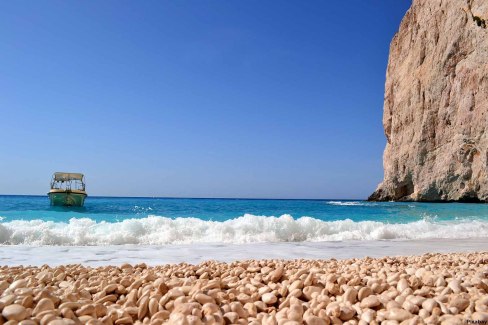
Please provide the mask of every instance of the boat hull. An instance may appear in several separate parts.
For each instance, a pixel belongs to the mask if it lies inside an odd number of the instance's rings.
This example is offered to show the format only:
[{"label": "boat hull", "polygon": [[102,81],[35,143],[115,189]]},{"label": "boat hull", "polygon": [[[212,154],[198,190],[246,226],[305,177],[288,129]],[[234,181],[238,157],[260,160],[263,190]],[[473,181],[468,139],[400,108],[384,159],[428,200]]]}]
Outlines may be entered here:
[{"label": "boat hull", "polygon": [[52,206],[71,206],[82,207],[84,204],[85,199],[87,195],[84,193],[78,193],[67,191],[63,191],[65,192],[52,192],[48,193],[49,198]]}]

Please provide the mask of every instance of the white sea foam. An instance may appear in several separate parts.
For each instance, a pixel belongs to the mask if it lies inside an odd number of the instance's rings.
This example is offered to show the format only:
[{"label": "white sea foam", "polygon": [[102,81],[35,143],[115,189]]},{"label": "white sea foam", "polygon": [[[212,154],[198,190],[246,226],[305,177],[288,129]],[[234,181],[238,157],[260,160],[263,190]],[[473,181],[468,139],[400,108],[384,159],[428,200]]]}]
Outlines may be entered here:
[{"label": "white sea foam", "polygon": [[99,222],[86,218],[72,218],[68,223],[38,220],[28,221],[18,220],[0,223],[0,244],[23,245],[114,245],[126,244],[149,245],[205,243],[235,243],[296,242],[310,242],[352,240],[373,240],[390,239],[479,238],[488,237],[488,221],[474,220],[439,222],[428,218],[407,224],[391,224],[374,221],[355,222],[349,219],[328,222],[308,217],[295,219],[288,215],[278,217],[256,216],[248,214],[241,217],[223,222],[207,221],[195,218],[178,218],[174,219],[157,216],[151,216],[139,219],[129,219],[118,222]]},{"label": "white sea foam", "polygon": [[366,202],[356,201],[328,201],[325,203],[329,205],[344,206],[367,206],[377,205],[374,203]]},{"label": "white sea foam", "polygon": [[352,241],[293,242],[273,243],[256,243],[240,244],[206,243],[158,245],[114,245],[92,246],[31,246],[23,245],[7,246],[0,246],[0,265],[35,265],[39,266],[47,264],[52,266],[66,264],[80,264],[94,266],[147,263],[149,265],[159,265],[169,263],[188,263],[197,264],[210,259],[229,262],[250,259],[330,259],[361,258],[366,256],[375,257],[402,255],[419,255],[427,253],[440,253],[485,251],[488,244],[488,238],[472,238],[463,240],[453,239],[390,240]]}]

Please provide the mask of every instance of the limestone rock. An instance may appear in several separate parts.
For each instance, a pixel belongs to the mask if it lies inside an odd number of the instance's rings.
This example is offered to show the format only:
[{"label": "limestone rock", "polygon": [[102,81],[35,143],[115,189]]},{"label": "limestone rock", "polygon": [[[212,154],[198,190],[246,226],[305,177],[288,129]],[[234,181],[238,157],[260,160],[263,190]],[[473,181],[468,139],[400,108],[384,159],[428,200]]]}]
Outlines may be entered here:
[{"label": "limestone rock", "polygon": [[385,89],[383,123],[387,142],[383,157],[384,169],[384,180],[368,200],[463,201],[488,202],[488,0],[415,0],[402,21],[399,30],[391,42]]}]

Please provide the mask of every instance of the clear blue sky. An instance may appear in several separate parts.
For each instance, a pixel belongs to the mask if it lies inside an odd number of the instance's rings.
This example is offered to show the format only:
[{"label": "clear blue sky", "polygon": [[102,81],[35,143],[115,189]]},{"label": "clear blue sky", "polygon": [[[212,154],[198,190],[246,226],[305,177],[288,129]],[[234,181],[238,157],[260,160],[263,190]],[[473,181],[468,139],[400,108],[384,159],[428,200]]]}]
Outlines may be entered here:
[{"label": "clear blue sky", "polygon": [[382,154],[385,142],[381,121],[385,75],[389,44],[411,0],[296,1],[266,0],[140,1],[0,1],[0,194],[46,194],[53,171],[77,171],[86,173],[88,195],[291,198],[367,198],[382,178]]}]

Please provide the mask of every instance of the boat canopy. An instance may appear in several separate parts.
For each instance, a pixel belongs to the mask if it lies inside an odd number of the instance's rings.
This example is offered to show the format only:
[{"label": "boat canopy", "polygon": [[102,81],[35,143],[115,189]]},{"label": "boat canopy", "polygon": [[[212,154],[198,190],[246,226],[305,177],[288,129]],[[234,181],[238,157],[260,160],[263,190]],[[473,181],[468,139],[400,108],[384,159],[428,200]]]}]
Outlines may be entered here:
[{"label": "boat canopy", "polygon": [[71,173],[61,172],[57,172],[55,173],[54,174],[54,181],[59,181],[63,182],[66,181],[77,180],[82,181],[84,176],[83,174],[79,173]]}]

